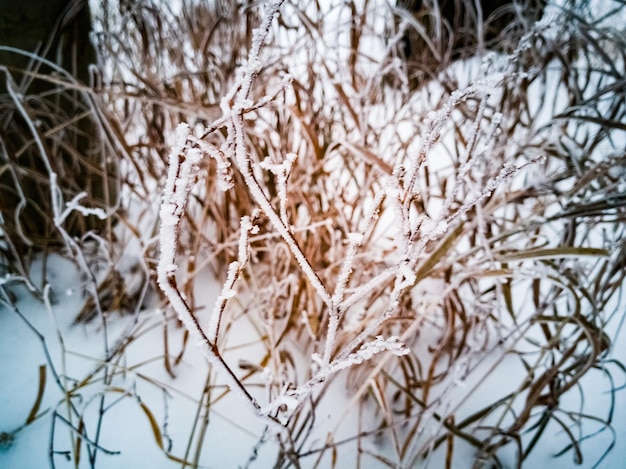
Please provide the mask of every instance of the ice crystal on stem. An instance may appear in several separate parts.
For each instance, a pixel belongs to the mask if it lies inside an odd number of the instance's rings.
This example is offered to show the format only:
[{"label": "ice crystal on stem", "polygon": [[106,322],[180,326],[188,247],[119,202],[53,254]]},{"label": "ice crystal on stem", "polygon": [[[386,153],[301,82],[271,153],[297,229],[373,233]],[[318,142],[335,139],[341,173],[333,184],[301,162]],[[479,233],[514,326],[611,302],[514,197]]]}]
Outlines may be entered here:
[{"label": "ice crystal on stem", "polygon": [[[161,221],[159,236],[161,252],[157,269],[157,279],[159,286],[170,302],[182,323],[196,341],[209,363],[213,364],[223,375],[230,390],[244,401],[248,403],[254,412],[260,415],[260,407],[222,357],[217,346],[219,330],[219,321],[224,304],[233,293],[233,287],[241,268],[240,262],[233,262],[229,269],[229,275],[222,291],[221,299],[216,306],[218,310],[212,321],[210,335],[206,335],[176,285],[176,274],[178,267],[176,260],[176,248],[179,228],[189,196],[194,186],[198,166],[203,156],[197,140],[192,136],[188,124],[180,124],[177,129],[177,141],[171,151],[167,178],[164,189],[160,213]],[[243,83],[236,84],[229,96],[238,98],[238,103],[231,106],[238,111],[221,122],[236,136],[229,142],[235,144],[235,150],[240,163],[244,166],[249,166],[246,156],[245,145],[241,134],[243,130],[242,109],[249,106],[244,106],[253,78],[258,72],[258,64],[256,69],[248,68],[242,79]],[[268,15],[261,28],[261,32],[256,35],[260,40],[255,40],[251,54],[251,62],[256,62],[262,42],[269,32],[269,28],[280,4]],[[249,219],[243,219],[242,224],[242,245],[246,244],[249,231],[253,229]],[[279,434],[283,434],[285,430],[276,419],[268,417],[267,424]],[[221,158],[218,150],[207,153]],[[248,251],[245,247],[240,247],[240,253]],[[226,169],[228,165],[222,161],[222,168]]]},{"label": "ice crystal on stem", "polygon": [[284,161],[279,164],[273,164],[269,158],[267,158],[260,163],[261,168],[270,171],[277,179],[278,192],[280,207],[280,215],[282,220],[285,225],[289,226],[289,220],[286,208],[287,206],[287,182],[297,155],[293,153],[288,153]]},{"label": "ice crystal on stem", "polygon": [[[168,171],[160,213],[161,221],[159,236],[161,252],[157,269],[157,279],[159,286],[170,302],[177,315],[208,361],[221,371],[231,391],[247,402],[255,413],[259,414],[259,406],[221,356],[215,342],[207,336],[194,316],[178,288],[175,275],[178,269],[176,261],[176,250],[179,226],[191,191],[195,183],[196,172],[202,156],[199,150],[190,147],[189,142],[190,131],[188,125],[180,124],[177,130],[177,142],[171,151]],[[284,431],[283,427],[271,417],[267,423],[279,433]],[[228,297],[230,290],[227,284],[223,291],[223,296]],[[236,264],[232,272],[239,270]]]}]

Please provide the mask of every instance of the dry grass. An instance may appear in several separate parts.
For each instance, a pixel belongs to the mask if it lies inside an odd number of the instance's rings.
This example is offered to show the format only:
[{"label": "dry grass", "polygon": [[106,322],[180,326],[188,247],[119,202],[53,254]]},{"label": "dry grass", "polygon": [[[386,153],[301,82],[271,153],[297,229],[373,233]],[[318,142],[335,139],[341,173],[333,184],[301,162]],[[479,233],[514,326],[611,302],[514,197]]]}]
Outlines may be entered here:
[{"label": "dry grass", "polygon": [[[122,186],[116,246],[100,244],[107,275],[90,274],[100,294],[83,310],[84,320],[124,306],[138,313],[157,265],[158,208],[175,127],[181,120],[190,124],[193,144],[221,150],[230,163],[231,189],[222,192],[219,158],[204,156],[178,228],[177,287],[191,313],[201,309],[194,296],[207,271],[232,284],[237,296],[224,301],[213,343],[229,374],[263,406],[286,396],[296,396],[297,407],[277,406],[263,414],[284,427],[276,467],[323,466],[356,443],[357,463],[409,467],[428,463],[429,455],[443,446],[450,462],[462,444],[473,447],[476,467],[507,465],[502,458],[513,447],[513,463],[521,465],[547,430],[562,429],[569,439],[562,451],[582,460],[581,442],[593,435],[587,425],[599,424],[600,431],[610,431],[612,415],[589,415],[584,406],[584,380],[608,376],[613,398],[624,366],[610,359],[609,323],[620,321],[619,299],[624,279],[624,51],[623,26],[607,22],[614,13],[624,14],[621,2],[611,2],[612,14],[592,18],[585,2],[569,2],[547,23],[534,24],[522,8],[498,41],[498,52],[487,54],[475,30],[464,29],[462,53],[447,34],[435,41],[424,60],[404,61],[403,38],[429,37],[405,11],[375,2],[350,2],[329,11],[285,3],[260,56],[262,65],[254,80],[240,128],[221,115],[220,102],[239,81],[238,73],[252,44],[252,31],[265,15],[254,4],[217,3],[213,8],[185,0],[177,13],[156,2],[106,2],[99,20],[98,42],[105,66],[102,85],[89,95],[118,161]],[[320,445],[317,413],[332,400],[338,383],[346,383],[352,409],[365,417],[349,421],[351,437],[344,441],[330,433]],[[402,356],[386,353],[320,378],[324,366],[340,366],[378,335],[399,337],[411,352]],[[252,325],[264,353],[240,363],[229,362],[227,353],[243,323]],[[120,259],[129,251],[143,254],[131,276],[147,279],[132,296],[119,283]],[[511,366],[522,370],[516,380],[493,392],[489,405],[473,401],[498,370]],[[203,435],[209,422],[199,417],[210,410],[215,377],[209,376],[193,434]],[[247,216],[257,228],[245,244],[246,267],[241,254],[241,218]],[[165,339],[164,365],[173,374],[181,356],[169,352]],[[202,436],[193,448],[191,437],[185,460],[200,460]],[[111,302],[102,301],[105,285],[119,285]],[[228,266],[237,259],[241,268],[227,280]],[[444,21],[430,11],[433,31]],[[297,156],[290,167],[282,166],[289,152]],[[485,56],[453,63],[459,57],[471,57],[474,51]],[[247,153],[246,165],[236,152],[243,147]],[[251,187],[251,174],[264,198]],[[111,355],[123,357],[123,345]]]}]

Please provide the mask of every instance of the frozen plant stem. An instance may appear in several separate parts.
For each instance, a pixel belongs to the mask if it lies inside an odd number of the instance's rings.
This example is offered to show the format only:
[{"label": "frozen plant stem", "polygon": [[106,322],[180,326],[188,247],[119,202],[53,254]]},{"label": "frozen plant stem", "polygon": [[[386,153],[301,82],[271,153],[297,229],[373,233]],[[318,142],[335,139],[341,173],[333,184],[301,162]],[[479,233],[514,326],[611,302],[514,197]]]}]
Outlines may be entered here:
[{"label": "frozen plant stem", "polygon": [[[189,196],[194,186],[198,167],[203,155],[199,148],[204,148],[192,135],[187,124],[179,124],[177,143],[171,151],[167,178],[160,213],[161,222],[159,236],[161,252],[157,269],[157,278],[159,286],[171,304],[184,326],[197,343],[208,362],[223,374],[229,389],[248,403],[254,412],[265,420],[272,431],[283,437],[283,441],[289,444],[287,429],[274,417],[262,411],[256,401],[248,392],[222,357],[217,346],[220,318],[227,299],[232,295],[232,288],[247,259],[248,234],[253,230],[248,218],[242,219],[238,261],[231,264],[227,280],[213,315],[208,336],[204,333],[177,286],[176,277],[177,270],[176,253],[178,234]],[[247,66],[231,90],[222,102],[223,118],[213,128],[227,126],[228,136],[226,147],[234,149],[234,158],[252,195],[289,247],[305,274],[324,302],[332,309],[332,298],[300,249],[287,224],[273,208],[254,176],[250,157],[245,143],[244,130],[244,113],[252,107],[248,97],[253,80],[258,75],[261,65],[258,57],[262,45],[268,35],[273,20],[283,2],[279,1],[272,4],[266,11],[266,17],[262,24],[253,34],[253,42]],[[216,153],[209,151],[209,155],[215,157]]]},{"label": "frozen plant stem", "polygon": [[248,261],[249,255],[248,247],[249,243],[249,234],[258,232],[258,227],[253,226],[248,216],[243,216],[240,225],[240,237],[238,249],[238,260],[231,263],[228,270],[227,278],[224,284],[220,295],[217,300],[212,313],[208,336],[211,342],[217,343],[222,316],[228,300],[236,295],[234,288],[235,284],[241,273],[246,266]]},{"label": "frozen plant stem", "polygon": [[252,46],[247,65],[235,86],[222,102],[221,106],[225,115],[231,114],[232,116],[227,126],[230,140],[234,134],[235,156],[236,162],[253,197],[274,227],[283,238],[289,247],[301,268],[320,297],[330,310],[333,311],[333,302],[330,294],[302,252],[286,223],[272,206],[254,176],[251,159],[245,142],[244,123],[244,110],[252,106],[248,99],[252,83],[260,71],[261,65],[259,58],[260,50],[269,33],[272,22],[283,2],[277,1],[269,6],[266,12],[266,18],[260,27],[254,32]]},{"label": "frozen plant stem", "polygon": [[346,286],[351,276],[355,256],[357,251],[361,245],[364,235],[367,231],[374,220],[376,218],[385,195],[384,191],[380,190],[377,194],[375,198],[370,211],[366,218],[365,227],[358,233],[349,233],[348,238],[349,246],[344,260],[332,299],[334,308],[330,310],[329,319],[328,330],[324,352],[322,359],[324,364],[329,364],[331,359],[333,349],[335,345],[337,332],[342,313],[347,309],[348,305],[343,302]]},{"label": "frozen plant stem", "polygon": [[284,239],[302,270],[307,277],[318,294],[331,311],[333,308],[333,302],[330,294],[315,271],[306,258],[293,236],[289,227],[285,225],[279,214],[273,208],[254,176],[250,159],[245,143],[243,124],[243,114],[232,118],[232,129],[235,133],[236,157],[238,165],[251,194],[262,210],[268,217],[274,227]]},{"label": "frozen plant stem", "polygon": [[[221,356],[215,342],[210,340],[204,332],[177,287],[176,274],[178,267],[176,263],[176,250],[179,227],[184,214],[189,194],[194,186],[197,167],[202,158],[201,151],[189,146],[189,127],[185,124],[180,124],[177,130],[178,140],[170,155],[169,168],[160,211],[161,222],[159,234],[161,253],[157,269],[157,277],[159,286],[170,302],[182,323],[196,341],[208,362],[222,373],[230,390],[247,402],[255,414],[259,415],[259,406]],[[266,416],[268,425],[280,434],[284,433],[284,427],[272,417]]]},{"label": "frozen plant stem", "polygon": [[[159,233],[161,252],[157,269],[157,280],[159,286],[171,304],[184,326],[197,343],[208,362],[222,373],[230,390],[247,402],[255,414],[261,416],[273,432],[289,441],[285,428],[274,417],[261,413],[257,403],[221,356],[216,343],[218,337],[221,314],[241,269],[245,266],[245,259],[240,259],[231,265],[227,281],[222,293],[222,303],[218,302],[212,319],[209,335],[205,334],[179,290],[176,281],[176,273],[178,269],[176,262],[176,252],[179,228],[184,215],[188,199],[195,183],[198,166],[203,157],[202,147],[192,135],[188,125],[180,124],[177,130],[177,143],[172,149],[160,212],[161,223]],[[282,2],[280,1],[272,4],[266,11],[266,17],[261,27],[255,31],[248,66],[229,94],[230,99],[237,97],[237,101],[233,105],[225,98],[222,105],[225,115],[220,126],[226,125],[229,131],[241,130],[240,135],[230,132],[229,140],[236,145],[242,171],[251,187],[257,187],[256,198],[266,202],[266,206],[261,202],[262,208],[266,209],[271,206],[258,186],[250,183],[250,179],[254,180],[249,167],[250,163],[243,140],[243,116],[252,82],[260,69],[258,54]],[[243,219],[239,253],[239,257],[247,257],[247,237],[252,228],[249,219]],[[277,219],[284,232],[289,233],[274,211],[269,210]],[[207,152],[215,157],[215,153]]]}]

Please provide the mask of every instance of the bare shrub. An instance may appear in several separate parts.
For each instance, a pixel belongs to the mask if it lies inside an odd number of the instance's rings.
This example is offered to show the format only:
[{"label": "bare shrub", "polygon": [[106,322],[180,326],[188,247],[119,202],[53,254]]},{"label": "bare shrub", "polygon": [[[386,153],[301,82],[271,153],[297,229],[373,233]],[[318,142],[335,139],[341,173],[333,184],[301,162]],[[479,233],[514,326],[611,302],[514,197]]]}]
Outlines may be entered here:
[{"label": "bare shrub", "polygon": [[[586,372],[605,366],[610,340],[603,330],[609,318],[597,306],[613,295],[613,287],[591,296],[587,276],[597,285],[614,285],[616,271],[607,279],[606,270],[619,259],[621,230],[609,238],[593,235],[609,213],[593,217],[566,214],[564,194],[600,187],[623,187],[622,157],[612,141],[622,139],[623,102],[614,100],[611,113],[599,112],[602,130],[589,140],[578,121],[596,120],[577,115],[582,101],[587,106],[620,84],[624,71],[616,73],[620,56],[603,55],[600,68],[588,49],[600,51],[599,42],[616,40],[574,5],[561,10],[561,21],[530,26],[508,54],[450,65],[419,90],[406,94],[387,83],[405,83],[403,64],[396,59],[397,43],[375,42],[375,16],[396,10],[362,10],[352,4],[336,10],[297,10],[286,4],[273,42],[258,50],[270,26],[261,27],[243,72],[222,103],[223,116],[197,135],[184,127],[170,160],[170,189],[162,207],[160,284],[191,331],[200,337],[211,360],[222,362],[219,325],[242,309],[253,319],[267,353],[257,366],[270,372],[264,406],[249,394],[246,399],[262,414],[282,422],[285,465],[313,452],[297,452],[314,430],[315,414],[337,373],[348,370],[354,405],[365,405],[361,399],[372,392],[380,420],[379,428],[394,446],[394,460],[410,466],[444,442],[451,456],[456,438],[470,442],[481,459],[498,461],[500,448],[516,441],[518,462],[526,459],[549,422],[565,427],[559,411],[582,423],[586,416],[560,405],[561,397],[576,388]],[[257,207],[243,216],[238,240],[230,242],[237,253],[205,334],[177,289],[174,244],[196,177],[205,178],[199,166],[204,154],[217,164],[216,180],[227,190],[246,195],[244,206]],[[473,380],[472,373],[487,355],[499,357],[488,373],[516,355],[529,374],[487,406],[458,421],[455,415],[467,413],[463,406],[481,382],[459,395],[457,383]],[[580,138],[594,142],[577,162],[555,142]],[[291,70],[281,57],[305,61],[284,86],[274,79]],[[602,141],[616,155],[607,161],[593,149]],[[423,433],[433,416],[442,428],[431,437]],[[280,48],[281,25],[292,46],[287,54]],[[317,455],[337,450],[331,434]],[[570,433],[570,449],[578,456],[580,439]],[[585,168],[583,182],[562,188]],[[290,36],[292,22],[300,24],[301,35]],[[225,373],[233,378],[236,372],[224,361]],[[571,74],[574,68],[585,71],[586,79]],[[245,379],[231,384],[246,390]],[[350,27],[340,26],[346,12]],[[549,103],[534,94],[551,95]],[[327,45],[335,33],[336,48]],[[598,94],[598,82],[609,88]],[[370,434],[363,427],[355,435]],[[527,355],[538,357],[529,365]],[[465,80],[463,66],[472,78]]]},{"label": "bare shrub", "polygon": [[[141,250],[142,297],[155,281],[164,295],[158,304],[165,317],[172,308],[220,378],[209,373],[183,461],[199,463],[208,417],[224,393],[235,393],[267,428],[256,449],[275,437],[280,443],[275,467],[326,466],[337,458],[355,465],[375,462],[393,467],[414,467],[443,451],[448,465],[465,446],[475,452],[475,466],[523,464],[547,432],[563,430],[567,438],[561,451],[582,460],[581,442],[599,432],[611,433],[613,407],[604,415],[591,415],[584,406],[585,380],[608,376],[607,394],[614,400],[622,365],[611,358],[610,324],[620,320],[620,296],[624,278],[624,27],[610,20],[625,10],[619,1],[608,15],[593,14],[585,1],[546,6],[544,19],[536,24],[516,6],[513,35],[504,34],[496,52],[473,48],[479,56],[450,53],[418,77],[403,55],[403,38],[425,33],[402,9],[382,2],[343,2],[324,7],[312,2],[274,2],[266,11],[253,4],[181,2],[180,12],[154,1],[105,3],[97,33],[104,62],[103,84],[98,93],[118,138],[123,197],[116,251],[106,259],[115,269],[126,251]],[[163,364],[173,376],[187,347],[187,334],[175,352],[168,339],[169,321],[164,321]],[[214,305],[199,303],[208,273],[224,283]],[[261,351],[242,358],[234,353],[244,336]],[[345,403],[329,428],[322,418],[338,399]],[[107,351],[107,357],[121,358],[130,339]],[[495,383],[499,372],[511,369],[507,383]],[[96,315],[106,327],[106,308],[95,306]],[[485,31],[463,30],[485,44]],[[108,379],[120,372],[104,364]],[[489,390],[489,402],[478,399]]]}]

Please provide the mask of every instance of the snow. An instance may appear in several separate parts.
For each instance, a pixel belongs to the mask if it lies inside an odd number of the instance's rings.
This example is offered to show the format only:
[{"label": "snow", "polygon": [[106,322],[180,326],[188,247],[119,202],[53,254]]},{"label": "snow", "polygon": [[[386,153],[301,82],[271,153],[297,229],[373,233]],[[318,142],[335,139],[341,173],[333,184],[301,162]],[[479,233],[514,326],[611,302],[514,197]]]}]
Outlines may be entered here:
[{"label": "snow", "polygon": [[[0,450],[0,468],[50,467],[48,451],[54,411],[67,418],[63,388],[70,391],[76,383],[85,383],[72,399],[91,433],[98,419],[98,401],[104,389],[106,401],[100,445],[115,454],[98,453],[97,467],[180,467],[180,463],[168,459],[155,441],[147,411],[151,413],[160,427],[164,446],[171,444],[170,453],[181,458],[198,415],[203,415],[201,403],[207,379],[213,376],[203,354],[192,344],[187,346],[182,363],[175,368],[175,377],[169,376],[163,366],[163,328],[167,324],[170,353],[176,354],[182,342],[182,331],[172,317],[157,309],[147,309],[137,317],[113,316],[106,322],[108,344],[104,343],[102,324],[71,325],[84,300],[79,286],[84,283],[76,266],[55,255],[48,262],[47,275],[54,300],[49,310],[24,287],[12,288],[18,296],[15,311],[4,300],[0,309],[0,375],[4,378],[0,393],[3,404],[1,432],[11,432],[23,425],[35,401],[38,385],[38,367],[46,366],[47,380],[38,418],[14,435],[14,441]],[[200,461],[203,466],[229,467],[246,464],[256,446],[259,455],[250,467],[268,467],[273,465],[276,447],[271,439],[257,447],[265,428],[256,413],[241,405],[241,396],[230,393],[211,397],[210,420]],[[492,396],[507,394],[515,385],[510,376],[522,365],[511,357],[501,356],[497,347],[490,352],[478,352],[467,369],[459,368],[454,374],[458,386],[452,386],[451,402],[469,414],[489,402]],[[334,431],[336,441],[352,436],[350,421],[356,418],[346,386],[337,379],[326,392],[321,404],[312,447],[324,445],[326,431]],[[320,356],[317,362],[324,377],[388,350],[400,354],[407,352],[401,338],[381,338],[325,368]],[[549,425],[541,444],[532,455],[527,464],[565,469],[573,466],[571,457],[552,458],[552,454],[566,443],[560,429]],[[620,390],[615,396],[613,421],[617,443],[598,468],[619,467],[626,452],[626,394]],[[606,416],[610,405],[608,376],[597,370],[597,379],[583,380],[587,411]],[[238,357],[255,357],[254,332],[241,318],[231,329],[237,337],[226,356],[229,363],[237,363]],[[104,388],[100,382],[105,349],[114,350],[116,343],[126,337],[134,337],[125,350],[123,362],[110,361],[111,383]],[[581,467],[590,467],[611,443],[611,432],[605,432],[583,443],[585,461]],[[626,361],[626,333],[618,328],[620,318],[615,316],[608,331],[613,340],[612,357]],[[259,411],[268,412],[284,405],[291,411],[302,399],[288,390]],[[53,443],[56,451],[69,450],[69,429],[57,419]],[[208,278],[201,282],[203,290],[198,302],[210,304],[220,291],[219,283]],[[460,444],[454,455],[455,467],[465,468],[464,457],[471,458],[471,449]],[[75,466],[60,453],[53,457],[57,468]],[[430,465],[437,468],[444,453],[440,449],[431,457]],[[40,284],[41,263],[36,263],[32,270],[35,284]],[[350,467],[349,452],[341,450],[340,459]],[[58,374],[61,386],[55,382],[52,365]],[[488,373],[493,366],[499,366],[498,373]],[[371,459],[367,467],[381,467]],[[86,451],[80,467],[87,466]],[[307,457],[301,461],[305,466],[313,460]],[[46,358],[44,344],[50,356]]]},{"label": "snow", "polygon": [[[276,212],[256,180],[244,138],[242,114],[257,106],[248,94],[262,65],[259,54],[281,1],[269,6],[266,22],[253,36],[252,54],[240,73],[240,80],[221,104],[225,115],[213,125],[226,128],[230,137],[220,149],[195,137],[187,124],[180,124],[171,154],[160,212],[158,282],[170,303],[165,307],[147,306],[134,315],[101,317],[93,323],[76,325],[72,322],[84,301],[85,281],[76,265],[58,256],[49,257],[42,299],[35,298],[14,274],[0,278],[0,345],[3,413],[1,422],[0,467],[114,467],[181,467],[180,458],[197,459],[201,467],[273,467],[278,449],[276,438],[285,438],[284,426],[297,411],[316,401],[315,421],[301,462],[304,467],[314,467],[317,448],[342,441],[337,467],[353,467],[359,457],[364,467],[385,467],[378,458],[367,458],[367,449],[396,461],[398,450],[388,438],[354,438],[363,429],[375,435],[382,417],[395,411],[385,407],[375,380],[384,364],[396,357],[431,353],[442,326],[442,318],[424,316],[399,333],[372,337],[397,308],[403,291],[415,285],[425,243],[443,239],[467,213],[507,181],[541,163],[541,156],[521,166],[507,165],[473,192],[459,210],[446,217],[452,198],[443,202],[441,211],[417,218],[402,198],[416,191],[417,174],[426,165],[433,165],[425,156],[435,146],[457,103],[478,94],[486,99],[503,77],[498,75],[454,93],[441,111],[428,113],[427,133],[405,171],[388,176],[387,183],[369,202],[361,231],[346,233],[346,248],[332,296],[296,243],[287,208],[287,180],[298,155],[287,151],[279,163],[271,156],[257,166],[277,176],[280,209]],[[289,356],[294,370],[270,368],[262,360],[274,338],[262,337],[251,308],[264,308],[237,288],[250,280],[245,271],[250,260],[249,238],[260,230],[247,216],[241,219],[236,261],[229,264],[224,284],[208,276],[195,282],[198,311],[192,310],[176,283],[182,265],[177,249],[181,219],[204,155],[216,159],[221,191],[232,187],[230,152],[235,146],[237,163],[257,203],[288,246],[282,254],[294,256],[306,278],[330,313],[325,341],[312,356],[301,356],[298,342],[288,337],[279,352]],[[433,389],[439,400],[421,414],[420,436],[409,453],[417,455],[421,445],[431,445],[444,423],[438,416],[456,412],[457,422],[507,394],[517,392],[517,378],[527,371],[502,345],[536,334],[530,321],[522,320],[509,336],[492,339],[487,332],[468,339],[469,352],[456,362],[448,377]],[[582,394],[570,393],[564,405],[575,410],[583,404],[585,413],[606,417],[613,404],[616,445],[598,467],[619,467],[626,455],[626,391],[608,392],[624,382],[611,383],[607,369],[599,369],[581,383]],[[377,217],[385,194],[394,206],[395,225],[398,262],[355,288],[349,285],[356,257],[373,219]],[[530,467],[572,467],[572,457],[551,457],[569,441],[552,421],[527,463]],[[605,328],[612,340],[611,359],[626,361],[626,334],[621,326],[624,306],[616,300],[606,308],[617,312]],[[439,279],[420,279],[419,288],[410,293],[415,305],[437,305],[443,286]],[[584,467],[591,467],[611,444],[611,432],[605,429],[599,436],[583,440]],[[94,453],[83,440],[80,461],[71,461],[73,428],[84,425],[88,436],[103,450]],[[471,446],[461,442],[456,444],[451,467],[462,469],[475,457]],[[446,447],[442,445],[424,460],[414,459],[407,467],[443,467]],[[341,326],[354,329],[353,339],[339,348],[337,333],[342,316],[349,308],[351,316]],[[394,279],[387,299],[364,305],[372,289]],[[35,421],[26,421],[36,400],[41,365],[47,378]],[[80,206],[80,193],[56,219],[59,224],[71,210],[107,216]],[[503,115],[495,114],[485,139],[480,142],[486,153]],[[42,259],[32,265],[33,285],[44,285]],[[514,449],[506,448],[501,456],[505,465],[515,463]],[[320,467],[330,467],[334,457],[330,449],[321,456]],[[304,322],[314,340],[306,310],[302,306],[296,320]],[[498,418],[491,416],[481,422],[486,431]],[[606,367],[614,366],[619,377],[619,367],[608,359],[603,361]],[[370,321],[364,330],[355,326],[366,318]],[[185,344],[185,332],[190,333],[194,343]],[[477,137],[480,122],[477,118],[472,136]],[[268,322],[277,321],[270,313],[262,317]],[[520,401],[515,401],[512,411],[520,412]],[[470,172],[469,162],[460,172]],[[504,411],[502,421],[512,418]]]}]

